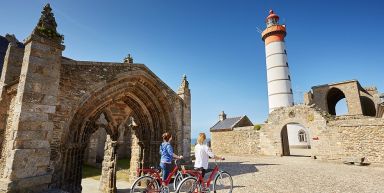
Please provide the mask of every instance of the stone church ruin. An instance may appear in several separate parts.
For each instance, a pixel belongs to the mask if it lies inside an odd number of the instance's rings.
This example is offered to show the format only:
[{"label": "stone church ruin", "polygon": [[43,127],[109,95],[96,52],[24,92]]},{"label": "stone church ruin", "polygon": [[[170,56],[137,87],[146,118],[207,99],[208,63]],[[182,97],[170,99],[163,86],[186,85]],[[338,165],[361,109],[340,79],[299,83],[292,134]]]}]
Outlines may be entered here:
[{"label": "stone church ruin", "polygon": [[30,36],[22,44],[12,36],[0,37],[0,43],[7,43],[5,52],[0,52],[0,59],[4,61],[1,77],[0,125],[0,145],[1,149],[0,170],[0,192],[38,192],[51,191],[81,193],[82,163],[95,157],[90,149],[94,148],[92,133],[104,133],[104,143],[101,148],[103,156],[96,159],[102,160],[102,173],[100,184],[101,192],[116,192],[116,159],[119,153],[130,159],[130,175],[135,177],[137,168],[157,164],[159,157],[158,148],[162,140],[160,135],[164,132],[171,132],[174,137],[175,152],[188,158],[190,154],[191,106],[191,95],[187,78],[183,76],[180,89],[176,93],[143,64],[133,63],[132,57],[127,57],[123,63],[78,61],[62,56],[64,48],[63,36],[56,31],[57,25],[49,4],[44,7],[40,20]]}]

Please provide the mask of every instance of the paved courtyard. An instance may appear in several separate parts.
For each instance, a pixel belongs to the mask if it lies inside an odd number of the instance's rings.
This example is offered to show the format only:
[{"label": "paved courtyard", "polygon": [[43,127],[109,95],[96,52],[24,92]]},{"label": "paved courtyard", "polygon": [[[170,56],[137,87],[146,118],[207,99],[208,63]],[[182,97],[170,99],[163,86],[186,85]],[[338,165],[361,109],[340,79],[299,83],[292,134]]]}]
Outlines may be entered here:
[{"label": "paved courtyard", "polygon": [[[226,156],[226,160],[219,164],[222,168],[232,174],[234,182],[234,193],[303,193],[353,193],[357,192],[362,193],[384,193],[384,167],[344,165],[343,164],[320,162],[307,157],[292,156],[286,157],[269,157],[233,156]],[[97,192],[98,181],[88,178],[82,180],[83,192],[89,193]],[[117,182],[118,192],[128,192],[130,184],[124,182]]]}]

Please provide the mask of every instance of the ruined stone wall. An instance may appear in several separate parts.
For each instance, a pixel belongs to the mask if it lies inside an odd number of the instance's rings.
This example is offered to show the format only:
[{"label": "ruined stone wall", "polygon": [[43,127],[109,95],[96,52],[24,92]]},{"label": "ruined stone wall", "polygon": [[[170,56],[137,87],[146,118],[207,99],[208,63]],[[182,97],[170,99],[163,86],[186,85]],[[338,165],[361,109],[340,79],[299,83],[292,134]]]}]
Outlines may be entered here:
[{"label": "ruined stone wall", "polygon": [[328,138],[330,146],[321,145],[319,149],[321,155],[321,159],[328,160],[342,161],[350,157],[366,157],[368,162],[376,164],[384,165],[384,119],[368,117],[339,117],[334,120],[329,122],[327,130],[319,135],[319,141]]},{"label": "ruined stone wall", "polygon": [[[1,102],[1,106],[2,106],[1,111],[4,115],[2,118],[1,132],[0,135],[1,139],[0,166],[0,176],[1,178],[5,178],[4,172],[5,168],[6,160],[8,156],[8,147],[12,144],[9,144],[13,142],[11,141],[12,137],[12,129],[11,129],[13,125],[12,118],[14,113],[14,109],[16,101],[16,95],[15,91],[10,93],[4,94]],[[3,105],[9,105],[6,109]],[[13,89],[7,89],[9,91]]]},{"label": "ruined stone wall", "polygon": [[234,130],[230,131],[215,132],[211,132],[211,147],[214,153],[218,155],[224,154],[235,155],[242,155],[247,154],[260,155],[260,132],[253,129],[253,125],[248,127],[244,127],[234,128]]},{"label": "ruined stone wall", "polygon": [[4,66],[2,63],[2,71],[0,81],[0,144],[1,155],[0,162],[0,173],[2,173],[4,168],[5,162],[7,155],[7,148],[10,146],[6,143],[10,142],[11,136],[9,135],[13,132],[10,130],[12,123],[10,117],[12,117],[12,113],[14,112],[15,102],[15,98],[17,90],[23,59],[24,52],[24,48],[15,42],[11,42],[6,50],[4,61]]},{"label": "ruined stone wall", "polygon": [[284,144],[281,137],[282,128],[289,123],[299,123],[309,129],[309,136],[311,147],[311,156],[320,160],[335,161],[340,162],[349,157],[366,157],[369,162],[377,164],[384,164],[384,119],[358,115],[354,116],[331,116],[325,112],[318,109],[311,108],[303,105],[297,105],[297,106],[282,108],[276,110],[270,114],[267,124],[260,130],[260,147],[263,155],[274,155],[278,156],[283,155],[282,144]]},{"label": "ruined stone wall", "polygon": [[313,96],[312,103],[315,104],[324,111],[329,112],[328,106],[328,102],[331,102],[327,100],[328,92],[333,88],[334,88],[338,89],[344,93],[346,100],[347,98],[348,114],[351,115],[359,115],[363,114],[362,108],[361,105],[359,89],[360,87],[357,81],[350,81],[352,82],[340,83],[341,84],[324,85],[313,87],[312,86]]},{"label": "ruined stone wall", "polygon": [[380,104],[380,97],[376,87],[362,87],[357,80],[352,80],[343,82],[323,85],[317,86],[312,87],[312,91],[304,94],[304,102],[306,105],[310,105],[314,104],[322,110],[335,115],[335,107],[338,101],[345,97],[348,109],[348,115],[361,115],[370,116],[374,117],[377,116],[378,104]]},{"label": "ruined stone wall", "polygon": [[358,158],[365,157],[368,162],[384,166],[384,119],[358,115],[354,116],[331,116],[327,113],[318,109],[303,105],[296,105],[296,106],[277,109],[271,113],[266,124],[258,131],[253,130],[252,127],[237,128],[233,131],[211,132],[211,142],[213,151],[217,154],[231,154],[236,155],[240,154],[271,155],[278,156],[285,155],[282,147],[284,144],[281,134],[282,130],[286,124],[293,123],[298,123],[307,128],[311,147],[310,153],[312,157],[320,160],[341,162],[349,158]]}]

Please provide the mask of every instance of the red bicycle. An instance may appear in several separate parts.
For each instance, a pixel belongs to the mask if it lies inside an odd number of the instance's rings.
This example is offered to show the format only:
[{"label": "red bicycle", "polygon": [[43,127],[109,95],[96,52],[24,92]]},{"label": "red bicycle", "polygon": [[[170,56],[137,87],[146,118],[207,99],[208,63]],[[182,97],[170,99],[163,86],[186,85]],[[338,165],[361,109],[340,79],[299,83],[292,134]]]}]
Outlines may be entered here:
[{"label": "red bicycle", "polygon": [[167,179],[163,180],[162,179],[160,174],[161,170],[156,168],[142,169],[138,169],[138,174],[143,173],[144,175],[137,178],[134,182],[131,188],[131,193],[138,193],[136,192],[145,193],[169,193],[169,189],[168,186],[170,183],[173,175],[177,174],[176,175],[174,179],[174,189],[176,189],[178,185],[183,179],[185,177],[189,175],[190,174],[183,173],[180,166],[183,165],[178,162],[178,160],[174,160],[175,166],[174,168],[168,176]]},{"label": "red bicycle", "polygon": [[[233,181],[231,175],[227,172],[219,169],[219,167],[216,161],[215,159],[215,165],[216,165],[212,171],[208,179],[205,182],[202,175],[202,171],[198,169],[196,170],[185,170],[182,172],[191,175],[190,177],[187,177],[182,180],[177,188],[176,193],[204,193],[209,192],[211,191],[209,187],[210,187],[212,180],[213,182],[213,189],[214,193],[222,193],[220,192],[232,193],[233,187]],[[206,172],[211,172],[207,170]]]}]

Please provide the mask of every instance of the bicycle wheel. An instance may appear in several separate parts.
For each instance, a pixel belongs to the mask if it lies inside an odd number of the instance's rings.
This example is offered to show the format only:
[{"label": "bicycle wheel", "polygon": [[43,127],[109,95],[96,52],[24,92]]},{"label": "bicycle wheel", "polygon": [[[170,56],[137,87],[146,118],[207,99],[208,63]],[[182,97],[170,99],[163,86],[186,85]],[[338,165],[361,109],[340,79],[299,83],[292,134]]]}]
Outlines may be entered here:
[{"label": "bicycle wheel", "polygon": [[153,177],[149,176],[141,176],[143,177],[139,177],[133,184],[131,188],[131,193],[151,193],[160,192],[160,190],[158,182]]},{"label": "bicycle wheel", "polygon": [[182,180],[177,188],[176,193],[197,193],[201,192],[201,187],[196,178],[194,177],[187,177]]},{"label": "bicycle wheel", "polygon": [[191,175],[187,174],[183,174],[180,172],[178,172],[175,177],[174,179],[173,186],[174,190],[176,190],[181,181],[185,178]]},{"label": "bicycle wheel", "polygon": [[214,180],[213,189],[214,193],[231,193],[233,189],[233,182],[232,178],[230,174],[224,171],[220,171],[216,176]]}]

